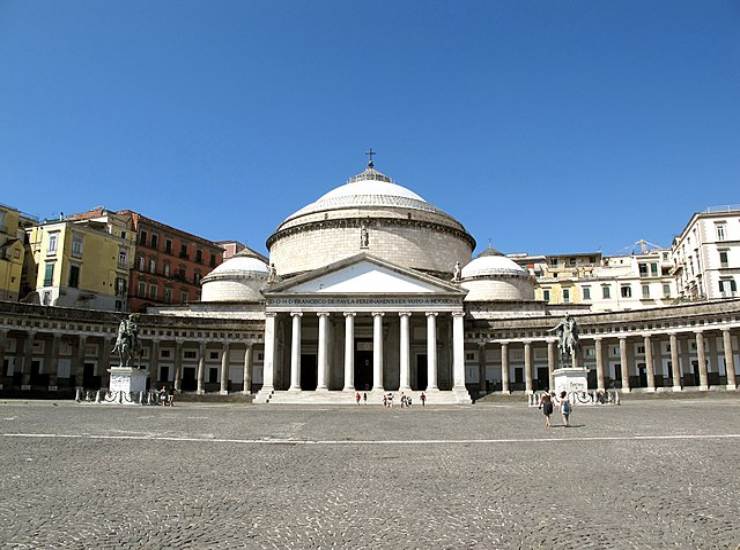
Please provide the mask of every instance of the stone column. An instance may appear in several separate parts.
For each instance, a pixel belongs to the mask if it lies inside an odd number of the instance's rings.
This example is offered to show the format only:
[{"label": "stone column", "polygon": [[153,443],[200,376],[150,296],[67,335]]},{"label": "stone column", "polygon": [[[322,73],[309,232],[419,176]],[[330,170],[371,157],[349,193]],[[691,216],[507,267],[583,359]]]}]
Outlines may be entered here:
[{"label": "stone column", "polygon": [[85,353],[87,342],[87,335],[81,334],[78,338],[77,354],[76,354],[73,374],[75,379],[75,384],[77,388],[83,388],[84,384],[83,379],[84,369]]},{"label": "stone column", "polygon": [[532,353],[532,349],[531,342],[527,341],[524,344],[524,352],[525,374],[525,392],[528,396],[533,393],[533,376]]},{"label": "stone column", "polygon": [[24,358],[21,372],[22,374],[22,382],[21,380],[22,390],[30,390],[31,386],[31,372],[33,357],[33,344],[36,331],[32,330],[27,331],[24,343]]},{"label": "stone column", "polygon": [[409,339],[409,321],[411,314],[410,312],[400,312],[400,337],[399,368],[400,372],[399,391],[411,391],[410,382]]},{"label": "stone column", "polygon": [[732,336],[729,328],[725,329],[722,329],[723,341],[723,351],[725,360],[726,378],[727,390],[736,390],[736,377],[734,359],[732,344]]},{"label": "stone column", "polygon": [[174,390],[178,393],[182,391],[182,363],[183,339],[176,339],[175,356],[175,369],[173,385],[174,386]]},{"label": "stone column", "polygon": [[620,360],[621,368],[622,390],[625,394],[630,392],[629,369],[629,363],[627,343],[627,337],[624,336],[619,337]]},{"label": "stone column", "polygon": [[243,370],[243,388],[242,393],[246,395],[251,394],[252,377],[253,357],[253,344],[247,342],[245,352]]},{"label": "stone column", "polygon": [[[99,363],[98,374],[100,377],[102,387],[109,387],[109,375],[108,370],[110,367],[110,353],[116,341],[111,337],[102,336],[101,341],[101,347],[99,355]],[[133,366],[137,366],[136,362]]]},{"label": "stone column", "polygon": [[704,342],[703,333],[700,331],[696,331],[695,334],[697,350],[697,357],[699,370],[700,382],[699,390],[708,391],[708,378]]},{"label": "stone column", "polygon": [[601,391],[605,391],[605,369],[603,353],[603,338],[596,338],[594,339],[597,380],[597,390]]},{"label": "stone column", "polygon": [[554,372],[556,365],[556,348],[557,342],[551,339],[547,341],[548,374],[548,387],[550,391],[554,391],[555,387]]},{"label": "stone column", "polygon": [[[48,374],[49,391],[57,391],[58,370],[59,352],[61,339],[61,335],[57,333],[53,333],[52,342],[49,358],[49,362],[47,370]],[[0,369],[2,366],[2,362],[0,359]]]},{"label": "stone column", "polygon": [[454,388],[465,390],[465,366],[464,343],[464,312],[452,312],[453,322],[453,372]]},{"label": "stone column", "polygon": [[7,344],[7,338],[8,330],[4,329],[0,329],[0,377],[6,376],[7,372],[5,371],[4,366],[5,355]]},{"label": "stone column", "polygon": [[579,354],[581,350],[580,346],[578,346],[574,351],[574,352],[571,356],[571,368],[579,368]]},{"label": "stone column", "polygon": [[427,393],[438,389],[437,382],[437,341],[436,324],[437,312],[426,312],[427,324],[427,370],[428,384],[426,389]]},{"label": "stone column", "polygon": [[355,313],[351,312],[345,312],[345,341],[344,364],[344,391],[352,391],[355,389],[354,378],[354,369],[355,365],[354,360],[355,343],[354,334],[354,325]]},{"label": "stone column", "polygon": [[486,395],[486,385],[487,387],[486,378],[486,345],[485,341],[480,341],[479,344],[478,356],[479,362],[479,395]]},{"label": "stone column", "polygon": [[655,392],[655,384],[654,371],[653,358],[652,341],[650,335],[644,335],[645,362],[646,364],[647,388],[647,392]]},{"label": "stone column", "polygon": [[384,313],[380,312],[372,312],[373,320],[373,390],[384,390],[383,379],[383,317]]},{"label": "stone column", "polygon": [[504,342],[501,345],[501,354],[502,376],[502,393],[506,394],[510,394],[509,379],[509,358],[508,343]]},{"label": "stone column", "polygon": [[155,389],[155,386],[158,381],[160,348],[160,340],[156,338],[151,340],[150,354],[149,369],[150,389]]},{"label": "stone column", "polygon": [[318,367],[318,383],[317,390],[324,391],[328,390],[328,368],[327,345],[327,322],[330,314],[326,312],[318,313],[319,326],[318,337],[318,355],[317,359]]},{"label": "stone column", "polygon": [[677,334],[673,331],[670,335],[670,342],[671,364],[673,383],[672,388],[674,392],[680,391],[682,390],[681,381],[681,368],[679,356],[679,347]]},{"label": "stone column", "polygon": [[224,342],[222,348],[220,383],[220,395],[228,395],[229,370],[230,368],[230,342]]},{"label": "stone column", "polygon": [[289,391],[300,391],[301,387],[301,357],[302,329],[301,322],[302,312],[291,312],[292,322],[291,349],[291,371]]},{"label": "stone column", "polygon": [[197,375],[197,387],[196,394],[201,395],[205,393],[204,383],[205,369],[206,346],[205,342],[200,342],[199,345]]}]

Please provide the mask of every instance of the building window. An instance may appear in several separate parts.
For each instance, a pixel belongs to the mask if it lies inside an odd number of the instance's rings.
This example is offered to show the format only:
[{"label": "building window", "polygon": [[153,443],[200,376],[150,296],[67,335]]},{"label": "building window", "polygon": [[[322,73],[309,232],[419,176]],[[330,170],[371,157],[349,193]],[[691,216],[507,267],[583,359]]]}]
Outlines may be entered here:
[{"label": "building window", "polygon": [[656,263],[652,263],[650,264],[651,268],[651,275],[654,276],[658,276],[658,264]]},{"label": "building window", "polygon": [[558,266],[558,258],[550,258],[550,265],[554,267]]},{"label": "building window", "polygon": [[121,300],[116,300],[115,303],[115,307],[116,311],[121,311],[123,307],[123,304]]},{"label": "building window", "polygon": [[118,261],[118,266],[122,268],[126,268],[127,266],[127,251],[124,247],[119,250]]},{"label": "building window", "polygon": [[184,291],[181,291],[180,302],[183,304],[187,304],[188,302],[188,293]]},{"label": "building window", "polygon": [[149,288],[149,298],[153,300],[157,300],[157,287],[155,284],[151,284]]},{"label": "building window", "polygon": [[172,252],[172,241],[169,239],[168,238],[165,242],[165,251],[167,254],[171,254]]},{"label": "building window", "polygon": [[186,258],[188,257],[187,246],[186,244],[182,244],[180,250],[180,254],[179,254],[181,258]]},{"label": "building window", "polygon": [[669,298],[671,295],[670,285],[664,283],[663,286],[663,295],[665,298]]},{"label": "building window", "polygon": [[74,288],[79,288],[79,283],[80,267],[75,265],[71,265],[69,275],[69,287]]},{"label": "building window", "polygon": [[138,259],[138,269],[143,272],[145,269],[145,260],[143,256],[140,256]]},{"label": "building window", "polygon": [[170,264],[168,263],[164,263],[164,274],[166,277],[170,277]]},{"label": "building window", "polygon": [[201,262],[202,264],[202,257],[203,255],[202,250],[196,250],[196,262],[200,264]]},{"label": "building window", "polygon": [[210,256],[210,267],[216,267],[216,255],[212,254]]},{"label": "building window", "polygon": [[640,277],[647,277],[648,275],[648,268],[647,264],[643,263],[639,263],[639,273]]},{"label": "building window", "polygon": [[728,267],[728,250],[721,250],[719,251],[719,255],[720,263],[721,267]]},{"label": "building window", "polygon": [[47,254],[55,254],[57,250],[59,234],[57,233],[53,233],[49,235]]},{"label": "building window", "polygon": [[630,298],[632,297],[631,286],[627,285],[625,285],[621,287],[621,294],[622,298]]},{"label": "building window", "polygon": [[186,269],[182,267],[180,267],[178,271],[178,278],[183,281],[187,280],[186,279]]},{"label": "building window", "polygon": [[602,298],[605,299],[610,299],[610,288],[608,285],[604,285],[603,287],[602,285]]},{"label": "building window", "polygon": [[549,302],[550,300],[550,290],[548,289],[544,289],[543,292],[543,297],[544,301]]},{"label": "building window", "polygon": [[563,289],[562,294],[564,304],[565,303],[570,303],[570,290],[568,289]]},{"label": "building window", "polygon": [[72,242],[72,256],[79,258],[82,257],[83,249],[83,239],[82,235],[74,234]]},{"label": "building window", "polygon": [[734,296],[736,292],[737,287],[736,286],[736,281],[733,279],[721,279],[719,282],[719,288],[720,292],[723,297]]},{"label": "building window", "polygon": [[200,284],[201,276],[200,272],[196,271],[193,276],[193,283],[196,285]]},{"label": "building window", "polygon": [[149,269],[150,273],[155,274],[156,272],[156,260],[154,259],[150,259],[149,262]]},{"label": "building window", "polygon": [[138,285],[138,296],[141,297],[146,297],[146,284],[143,282],[139,282]]},{"label": "building window", "polygon": [[125,296],[127,289],[126,281],[124,278],[118,277],[116,279],[116,294],[119,296]]},{"label": "building window", "polygon": [[650,297],[650,286],[648,285],[642,285],[642,298],[645,299],[649,299]]},{"label": "building window", "polygon": [[140,233],[139,239],[139,243],[144,246],[146,245],[147,237],[147,232],[142,230]]},{"label": "building window", "polygon": [[47,287],[52,286],[53,282],[54,270],[54,263],[47,263],[45,267],[44,282],[43,286]]},{"label": "building window", "polygon": [[158,235],[154,234],[152,234],[151,239],[151,248],[156,249],[158,248]]},{"label": "building window", "polygon": [[172,290],[169,288],[165,288],[164,291],[164,299],[165,303],[170,304],[172,301]]},{"label": "building window", "polygon": [[719,241],[723,241],[725,240],[726,230],[726,225],[723,223],[718,223],[720,224],[716,224],[716,228],[717,240]]},{"label": "building window", "polygon": [[586,286],[584,286],[583,288],[582,286],[583,298],[585,300],[591,300],[591,296],[590,287]]}]

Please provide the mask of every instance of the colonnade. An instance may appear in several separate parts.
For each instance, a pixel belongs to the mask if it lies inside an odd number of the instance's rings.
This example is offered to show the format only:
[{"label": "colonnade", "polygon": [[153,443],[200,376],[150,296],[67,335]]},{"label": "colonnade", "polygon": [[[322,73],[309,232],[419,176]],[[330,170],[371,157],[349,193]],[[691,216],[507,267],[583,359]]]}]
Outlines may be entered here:
[{"label": "colonnade", "polygon": [[[290,376],[289,392],[301,392],[301,354],[304,317],[311,315],[318,317],[317,374],[317,392],[329,391],[330,370],[335,367],[330,360],[331,353],[328,347],[328,324],[331,316],[343,316],[344,323],[343,391],[355,391],[355,320],[361,312],[351,311],[338,312],[322,311],[315,312],[293,311],[287,313],[291,317]],[[398,391],[411,391],[411,346],[410,321],[414,313],[410,311],[375,311],[368,314],[372,317],[372,347],[373,357],[372,370],[373,378],[372,391],[385,391],[388,386],[395,387],[395,382],[384,381],[384,318],[389,315],[399,315],[399,369]],[[425,311],[415,313],[425,315],[426,321],[427,384],[425,391],[438,391],[437,328],[437,318],[445,312]],[[452,346],[453,386],[465,389],[464,354],[464,312],[447,312],[452,318]],[[277,312],[266,312],[265,344],[265,386],[273,388],[277,385],[275,363],[276,323]]]},{"label": "colonnade", "polygon": [[[612,381],[626,393],[638,387],[647,392],[654,392],[660,387],[656,382],[656,358],[655,347],[658,343],[668,341],[670,367],[669,376],[671,380],[670,388],[674,391],[682,391],[686,385],[685,381],[688,375],[693,375],[689,350],[682,350],[682,345],[694,341],[698,378],[692,386],[703,392],[709,389],[708,357],[705,340],[708,334],[715,337],[721,334],[722,340],[721,350],[725,360],[725,388],[734,391],[737,387],[736,361],[735,356],[738,350],[733,348],[733,330],[729,327],[715,329],[700,329],[685,331],[647,332],[612,336],[600,335],[582,336],[580,348],[593,346],[597,390],[607,390],[607,378],[608,354],[605,350],[605,346],[618,344],[619,354],[620,379]],[[558,365],[557,341],[553,338],[540,339],[478,341],[480,380],[484,380],[487,367],[486,352],[492,346],[499,346],[501,357],[501,392],[511,393],[510,372],[510,354],[512,347],[518,347],[523,354],[525,393],[533,393],[533,346],[547,346],[548,388],[554,388],[554,372]],[[639,359],[630,350],[630,344],[642,345],[644,352]],[[634,384],[635,380],[640,378],[637,365],[644,366],[645,385]],[[714,372],[719,373],[718,357],[720,349],[715,349],[712,361]],[[585,363],[581,353],[575,356],[569,366],[581,366]]]}]

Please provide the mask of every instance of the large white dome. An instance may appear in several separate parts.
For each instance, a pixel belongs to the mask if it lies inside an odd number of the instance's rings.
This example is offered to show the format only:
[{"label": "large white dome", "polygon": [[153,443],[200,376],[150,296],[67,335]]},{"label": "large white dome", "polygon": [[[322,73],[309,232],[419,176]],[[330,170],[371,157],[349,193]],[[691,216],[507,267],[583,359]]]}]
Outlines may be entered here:
[{"label": "large white dome", "polygon": [[481,277],[493,275],[502,275],[527,276],[527,272],[515,262],[500,253],[494,249],[489,248],[463,267],[461,274],[463,278],[468,278]]},{"label": "large white dome", "polygon": [[461,286],[469,291],[464,300],[470,302],[497,302],[530,301],[534,300],[534,284],[527,271],[513,261],[494,249],[489,247],[476,258],[466,265],[461,272]]},{"label": "large white dome", "polygon": [[344,184],[335,188],[301,209],[289,216],[286,221],[301,216],[317,212],[349,208],[398,207],[443,214],[443,212],[412,191],[392,181],[392,179],[371,167],[369,167],[361,173],[351,178]]}]

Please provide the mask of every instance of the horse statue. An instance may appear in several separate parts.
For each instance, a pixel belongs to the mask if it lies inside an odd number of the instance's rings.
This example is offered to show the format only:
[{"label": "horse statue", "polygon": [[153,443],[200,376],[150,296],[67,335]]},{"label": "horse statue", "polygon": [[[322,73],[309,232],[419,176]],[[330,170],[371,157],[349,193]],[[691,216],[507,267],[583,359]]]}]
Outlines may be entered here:
[{"label": "horse statue", "polygon": [[565,356],[573,357],[577,353],[579,344],[579,335],[577,323],[573,317],[568,314],[552,329],[547,332],[555,332],[558,337],[558,345],[561,357],[561,362],[565,364]]},{"label": "horse statue", "polygon": [[119,367],[131,367],[133,359],[137,357],[140,347],[138,336],[138,314],[130,314],[127,319],[122,319],[119,324],[117,338],[114,346],[112,352],[117,353],[119,357]]}]

